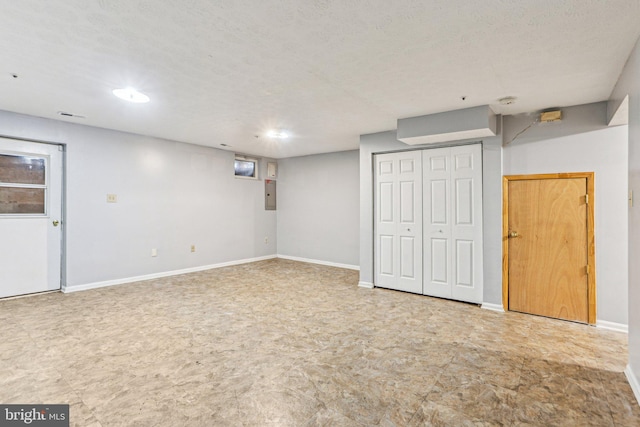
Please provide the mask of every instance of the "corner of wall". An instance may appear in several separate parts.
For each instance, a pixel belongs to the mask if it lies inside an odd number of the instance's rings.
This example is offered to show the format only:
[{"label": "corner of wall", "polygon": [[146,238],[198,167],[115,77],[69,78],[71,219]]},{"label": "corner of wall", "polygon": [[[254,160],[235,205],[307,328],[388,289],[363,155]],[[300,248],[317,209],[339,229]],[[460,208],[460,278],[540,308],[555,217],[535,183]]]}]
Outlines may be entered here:
[{"label": "corner of wall", "polygon": [[624,371],[626,377],[630,385],[635,397],[637,402],[640,404],[640,382],[638,381],[638,377],[633,371],[631,365],[627,365]]},{"label": "corner of wall", "polygon": [[619,323],[613,322],[597,319],[596,322],[596,327],[603,329],[608,330],[625,333],[628,333],[628,325],[626,324]]}]

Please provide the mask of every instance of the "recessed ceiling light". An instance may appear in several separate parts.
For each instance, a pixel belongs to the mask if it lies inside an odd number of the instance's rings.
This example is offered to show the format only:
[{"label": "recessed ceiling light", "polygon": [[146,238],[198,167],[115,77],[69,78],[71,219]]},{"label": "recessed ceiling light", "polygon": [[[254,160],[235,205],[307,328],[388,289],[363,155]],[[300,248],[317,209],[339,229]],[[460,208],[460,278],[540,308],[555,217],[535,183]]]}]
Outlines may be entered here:
[{"label": "recessed ceiling light", "polygon": [[117,97],[126,101],[134,103],[146,103],[150,101],[150,98],[146,95],[142,93],[131,87],[128,87],[120,89],[114,89],[113,94]]},{"label": "recessed ceiling light", "polygon": [[289,133],[283,130],[272,130],[268,131],[267,136],[271,138],[281,139],[285,139],[289,137]]}]

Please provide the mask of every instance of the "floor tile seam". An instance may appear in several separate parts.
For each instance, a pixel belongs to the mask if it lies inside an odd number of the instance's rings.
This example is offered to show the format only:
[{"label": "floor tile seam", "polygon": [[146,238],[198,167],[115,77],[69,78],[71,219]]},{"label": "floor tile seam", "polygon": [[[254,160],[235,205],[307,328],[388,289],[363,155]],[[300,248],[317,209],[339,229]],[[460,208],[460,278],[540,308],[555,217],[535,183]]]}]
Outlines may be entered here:
[{"label": "floor tile seam", "polygon": [[601,390],[605,396],[607,407],[608,408],[610,417],[611,417],[612,425],[616,425],[615,421],[614,412],[611,404],[610,393],[608,393],[604,386],[604,381],[602,377],[602,370],[600,369],[596,369],[596,373],[598,377]]},{"label": "floor tile seam", "polygon": [[[77,395],[80,403],[84,405],[91,414],[96,421],[100,426],[104,425],[97,415],[95,411],[96,408],[88,404],[85,400],[81,392],[73,387],[71,385],[67,379],[63,376],[63,380],[73,392],[73,393]],[[71,414],[69,414],[70,420],[71,421]]]},{"label": "floor tile seam", "polygon": [[358,425],[358,426],[363,427],[378,426],[382,418],[375,424],[369,424],[361,422],[346,414],[342,411],[335,411],[337,412],[346,418],[352,421]]},{"label": "floor tile seam", "polygon": [[[24,333],[29,339],[30,342],[40,355],[45,355],[47,348],[42,346],[39,339],[35,339],[32,334],[30,329],[25,328],[21,323],[17,323]],[[77,394],[75,390],[71,387],[63,373],[60,369],[59,364],[55,363],[47,363],[47,367],[52,365],[55,372],[66,384],[75,394]],[[48,360],[52,359],[51,355],[45,356]],[[80,398],[79,394],[77,398]]]},{"label": "floor tile seam", "polygon": [[[440,372],[437,379],[431,387],[431,389],[425,397],[422,402],[426,402],[433,391],[433,388],[438,381],[441,376],[449,369],[452,364],[454,364],[455,354],[453,354],[449,362]],[[494,387],[503,389],[514,393],[514,397],[517,397],[517,391],[508,388],[490,381],[487,381],[488,384]],[[459,347],[463,348],[468,345],[473,343],[470,336],[471,332],[459,343]],[[465,417],[474,421],[475,422],[483,422],[487,420],[474,417],[469,418],[465,416]],[[508,419],[508,425],[514,422],[515,416],[512,410],[511,414],[511,418]],[[523,358],[521,367],[520,372],[524,363],[524,358]],[[416,415],[414,414],[411,419]],[[520,381],[519,377],[518,384]]]},{"label": "floor tile seam", "polygon": [[430,386],[429,390],[420,401],[418,406],[416,410],[412,415],[408,422],[411,423],[421,409],[424,403],[428,401],[429,397],[433,391],[433,389],[438,382],[440,378],[452,363],[455,356],[455,354],[452,354],[450,359],[448,363],[443,367],[439,371],[434,381]]},{"label": "floor tile seam", "polygon": [[517,396],[520,392],[520,388],[523,384],[522,383],[522,371],[523,371],[526,359],[526,356],[522,356],[519,371],[519,375],[516,388],[514,391],[516,392],[516,399],[517,397]]},{"label": "floor tile seam", "polygon": [[[306,419],[302,425],[309,426],[314,424],[310,424],[314,419],[321,411],[322,409],[327,410],[329,409],[328,404],[329,402],[325,402],[325,401],[321,399],[317,399],[318,405],[321,409],[317,411]],[[315,387],[315,383],[313,381],[316,392],[318,391],[317,387]],[[292,390],[291,388],[287,388],[288,390]]]},{"label": "floor tile seam", "polygon": [[[361,427],[368,427],[378,425],[380,424],[365,424],[358,421],[338,410],[333,410],[337,413],[341,415],[345,418],[351,421]],[[313,421],[320,411],[317,411],[301,424],[302,425],[307,426],[316,425],[311,423],[313,422]],[[329,409],[325,404],[324,408],[325,410],[329,410]]]},{"label": "floor tile seam", "polygon": [[[536,402],[543,404],[548,404],[552,406],[553,408],[557,410],[559,408],[564,408],[564,406],[560,405],[559,406],[555,400],[540,399],[536,399]],[[608,393],[607,395],[606,402],[607,410],[612,422],[612,425],[615,425],[612,408],[611,407],[610,402],[609,404]],[[517,393],[518,393],[516,397],[517,397],[522,394],[518,389]],[[530,400],[532,398],[530,397],[525,397]],[[606,394],[606,389],[605,391],[603,387],[603,390]]]},{"label": "floor tile seam", "polygon": [[[488,419],[468,414],[465,412],[459,411],[457,407],[440,403],[434,402],[432,403],[438,407],[452,409],[455,413],[460,414],[466,419],[477,425],[486,425]],[[503,404],[509,408],[506,419],[501,419],[501,425],[508,425],[506,426],[514,425],[516,418],[513,405],[511,405],[504,399],[499,399]],[[481,383],[485,385],[491,386],[495,394],[495,390],[503,390],[508,394],[512,393],[514,402],[517,396],[517,392],[506,387],[491,383]]]},{"label": "floor tile seam", "polygon": [[[517,386],[513,389],[509,389],[505,387],[502,387],[513,392],[515,401],[517,401],[518,397],[520,393],[519,389],[522,384],[522,371],[524,367],[526,357],[522,357],[520,362],[518,378],[517,382]],[[515,423],[516,421],[516,416],[514,411],[512,411],[511,414],[511,419],[508,421],[511,423]]]},{"label": "floor tile seam", "polygon": [[26,335],[29,339],[29,340],[37,349],[41,350],[39,347],[39,340],[35,339],[32,334],[31,331],[32,328],[28,328],[24,326],[23,322],[17,319],[12,319],[12,323],[19,328],[21,332],[20,335]]},{"label": "floor tile seam", "polygon": [[[346,414],[344,412],[336,410],[336,411],[346,418],[363,427],[367,427],[369,425],[362,423]],[[321,402],[323,407],[328,409],[330,404],[333,402],[339,401],[341,399],[338,397],[334,398],[334,399],[327,401],[318,398],[317,401]],[[320,392],[320,388],[318,386],[316,381],[309,377],[307,377],[309,382],[311,383],[316,394]],[[384,415],[384,413],[375,425],[379,425]],[[309,419],[312,420],[315,414]]]}]

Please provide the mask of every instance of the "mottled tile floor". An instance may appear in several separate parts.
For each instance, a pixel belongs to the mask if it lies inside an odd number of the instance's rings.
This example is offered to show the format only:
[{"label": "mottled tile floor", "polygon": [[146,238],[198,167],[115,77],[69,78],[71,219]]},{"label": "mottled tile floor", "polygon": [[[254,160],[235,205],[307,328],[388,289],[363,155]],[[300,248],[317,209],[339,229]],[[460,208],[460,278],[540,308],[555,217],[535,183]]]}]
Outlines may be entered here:
[{"label": "mottled tile floor", "polygon": [[71,294],[57,293],[0,301],[0,403],[70,403],[72,426],[321,426],[463,426],[494,425],[587,426],[640,425],[640,410],[623,373],[627,359],[627,335],[582,325],[515,313],[496,313],[466,304],[380,289],[370,290],[357,287],[357,272],[283,260],[274,260]]}]

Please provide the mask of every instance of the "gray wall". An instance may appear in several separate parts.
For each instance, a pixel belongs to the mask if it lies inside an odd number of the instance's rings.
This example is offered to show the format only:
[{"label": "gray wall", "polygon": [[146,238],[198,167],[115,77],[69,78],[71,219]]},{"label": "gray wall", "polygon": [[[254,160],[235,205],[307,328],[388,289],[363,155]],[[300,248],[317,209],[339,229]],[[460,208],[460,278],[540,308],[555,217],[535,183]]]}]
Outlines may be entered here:
[{"label": "gray wall", "polygon": [[629,364],[627,374],[637,397],[640,401],[640,309],[640,249],[640,94],[640,39],[636,44],[616,86],[610,98],[609,116],[613,115],[616,107],[626,95],[629,95],[629,132],[628,181],[629,189],[633,191],[635,199],[633,207],[628,210],[629,222],[628,252],[629,295],[628,299],[629,315]]},{"label": "gray wall", "polygon": [[358,241],[359,221],[358,211],[359,199],[359,173],[358,150],[284,159],[278,160],[278,214],[277,218],[278,250],[279,255],[347,265],[357,267],[359,259]]},{"label": "gray wall", "polygon": [[[563,121],[556,123],[543,123],[534,125],[503,149],[504,175],[571,172],[595,172],[595,224],[597,303],[597,319],[627,325],[628,321],[627,298],[627,237],[628,233],[627,220],[627,126],[607,127],[607,103],[601,103],[563,108]],[[503,127],[506,141],[530,124],[534,116],[504,116]]]},{"label": "gray wall", "polygon": [[[66,201],[67,283],[69,287],[272,255],[276,254],[276,212],[264,210],[264,181],[236,179],[233,175],[234,153],[215,149],[5,112],[0,112],[0,135],[64,143],[67,147]],[[118,204],[106,204],[106,193],[117,193]],[[151,248],[158,248],[158,257],[151,257]],[[266,158],[262,162],[261,175],[266,171]],[[196,253],[189,252],[191,244],[196,245]],[[269,237],[269,244],[264,243],[264,237]]]},{"label": "gray wall", "polygon": [[[501,136],[483,139],[483,229],[484,269],[483,302],[502,306],[502,261],[501,257],[502,249],[502,236],[501,214],[502,206],[501,195],[502,163]],[[409,146],[397,140],[395,131],[390,131],[374,134],[362,135],[360,139],[360,284],[364,286],[373,284],[374,270],[373,255],[373,154],[377,153],[412,149],[431,148],[443,145],[432,144],[427,146]]]}]

